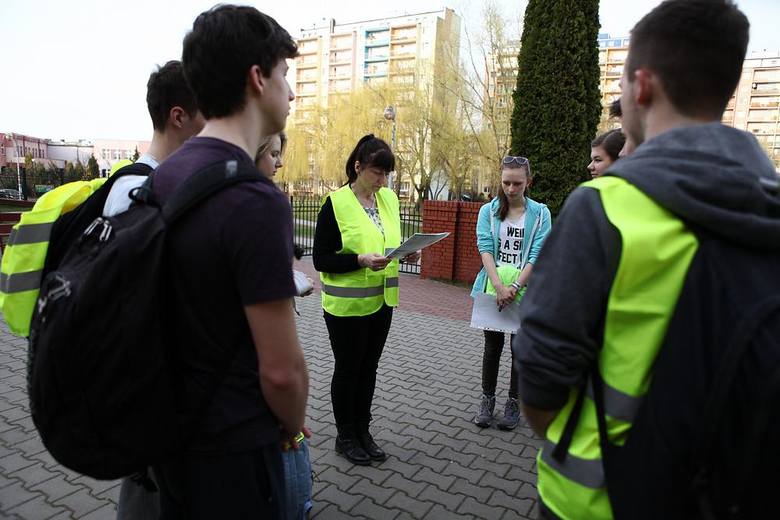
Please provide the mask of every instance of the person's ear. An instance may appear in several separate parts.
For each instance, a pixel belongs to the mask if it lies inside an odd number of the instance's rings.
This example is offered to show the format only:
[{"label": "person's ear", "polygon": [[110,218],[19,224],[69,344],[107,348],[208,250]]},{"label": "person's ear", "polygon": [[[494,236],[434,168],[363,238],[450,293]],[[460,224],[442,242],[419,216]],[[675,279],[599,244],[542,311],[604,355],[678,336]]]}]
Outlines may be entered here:
[{"label": "person's ear", "polygon": [[249,70],[247,76],[247,85],[250,90],[262,96],[264,91],[266,78],[264,77],[261,69],[259,65],[253,65]]},{"label": "person's ear", "polygon": [[357,161],[356,159],[354,166],[354,167],[356,174],[359,174],[360,172],[360,161]]},{"label": "person's ear", "polygon": [[655,92],[658,87],[657,83],[658,79],[656,75],[646,69],[638,68],[634,73],[634,95],[637,106],[647,106],[652,102]]},{"label": "person's ear", "polygon": [[188,116],[185,110],[178,106],[175,106],[170,109],[169,114],[169,120],[171,124],[174,128],[181,129],[186,121],[186,119]]}]

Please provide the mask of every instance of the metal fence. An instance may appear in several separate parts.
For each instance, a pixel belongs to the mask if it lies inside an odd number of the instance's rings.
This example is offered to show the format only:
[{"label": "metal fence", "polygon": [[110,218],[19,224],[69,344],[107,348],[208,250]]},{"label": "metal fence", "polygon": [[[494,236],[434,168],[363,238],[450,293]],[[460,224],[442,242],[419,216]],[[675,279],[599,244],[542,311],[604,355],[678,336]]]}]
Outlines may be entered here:
[{"label": "metal fence", "polygon": [[[304,255],[312,255],[316,222],[322,200],[319,196],[290,196],[290,202],[293,209],[295,242],[304,249]],[[402,241],[416,233],[422,231],[422,218],[415,205],[401,202],[400,213]],[[420,274],[420,262],[416,264],[401,263],[399,270],[404,273]]]}]

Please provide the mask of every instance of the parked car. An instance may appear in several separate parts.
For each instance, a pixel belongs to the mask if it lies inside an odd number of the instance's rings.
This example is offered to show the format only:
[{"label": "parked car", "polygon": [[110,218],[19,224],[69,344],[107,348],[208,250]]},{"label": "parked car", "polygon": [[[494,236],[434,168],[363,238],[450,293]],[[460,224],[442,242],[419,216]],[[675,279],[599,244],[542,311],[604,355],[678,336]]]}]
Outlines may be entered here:
[{"label": "parked car", "polygon": [[21,194],[18,190],[14,189],[0,189],[0,198],[10,199],[17,200],[21,200]]}]

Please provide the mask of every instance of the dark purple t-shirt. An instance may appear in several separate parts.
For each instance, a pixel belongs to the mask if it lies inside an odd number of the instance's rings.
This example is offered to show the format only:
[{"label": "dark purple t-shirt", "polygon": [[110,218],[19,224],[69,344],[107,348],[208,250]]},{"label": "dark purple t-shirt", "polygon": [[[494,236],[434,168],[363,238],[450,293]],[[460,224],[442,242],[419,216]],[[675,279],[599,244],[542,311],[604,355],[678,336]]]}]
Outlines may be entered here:
[{"label": "dark purple t-shirt", "polygon": [[[292,213],[287,197],[265,178],[260,181],[245,182],[226,188],[200,204],[179,220],[171,233],[169,270],[173,288],[168,303],[177,346],[178,390],[182,411],[186,415],[202,408],[203,400],[213,395],[212,403],[199,414],[190,448],[197,450],[241,451],[253,449],[279,439],[278,422],[268,407],[262,394],[258,374],[258,359],[243,306],[294,297],[295,289],[292,274]],[[254,167],[252,159],[241,149],[220,139],[197,137],[187,142],[159,166],[154,174],[153,191],[162,204],[186,178],[205,167],[229,160],[236,160]],[[220,371],[219,366],[230,355],[235,356],[226,376],[215,392],[210,390]]]}]

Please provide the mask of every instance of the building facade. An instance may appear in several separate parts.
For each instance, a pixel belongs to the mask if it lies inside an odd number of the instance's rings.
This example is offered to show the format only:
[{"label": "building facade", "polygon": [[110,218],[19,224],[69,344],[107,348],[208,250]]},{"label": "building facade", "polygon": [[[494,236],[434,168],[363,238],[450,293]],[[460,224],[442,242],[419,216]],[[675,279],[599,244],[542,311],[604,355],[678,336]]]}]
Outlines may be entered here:
[{"label": "building facade", "polygon": [[93,144],[94,151],[93,152],[98,163],[101,173],[105,171],[110,171],[111,167],[117,162],[121,160],[132,160],[137,152],[141,155],[147,152],[151,143],[150,141],[125,140],[118,140],[96,139]]},{"label": "building facade", "polygon": [[23,134],[2,132],[0,135],[2,141],[0,145],[0,169],[4,170],[17,165],[24,165],[27,156],[31,157],[34,162],[46,163],[49,157],[48,140]]},{"label": "building facade", "polygon": [[[339,24],[333,18],[325,25],[302,30],[297,40],[299,55],[291,66],[290,75],[294,80],[296,100],[292,107],[292,118],[300,120],[315,105],[327,106],[329,98],[354,91],[364,85],[380,84],[389,81],[419,90],[419,83],[435,76],[437,66],[446,65],[445,49],[459,49],[461,21],[451,8],[441,10]],[[421,68],[428,69],[420,73]]]},{"label": "building facade", "polygon": [[68,140],[47,140],[47,146],[50,163],[59,168],[64,168],[66,163],[80,163],[86,165],[94,152],[94,146],[92,142],[88,140],[66,141]]},{"label": "building facade", "polygon": [[724,113],[723,120],[724,124],[753,133],[780,171],[780,52],[752,52],[745,61],[739,84]]}]

